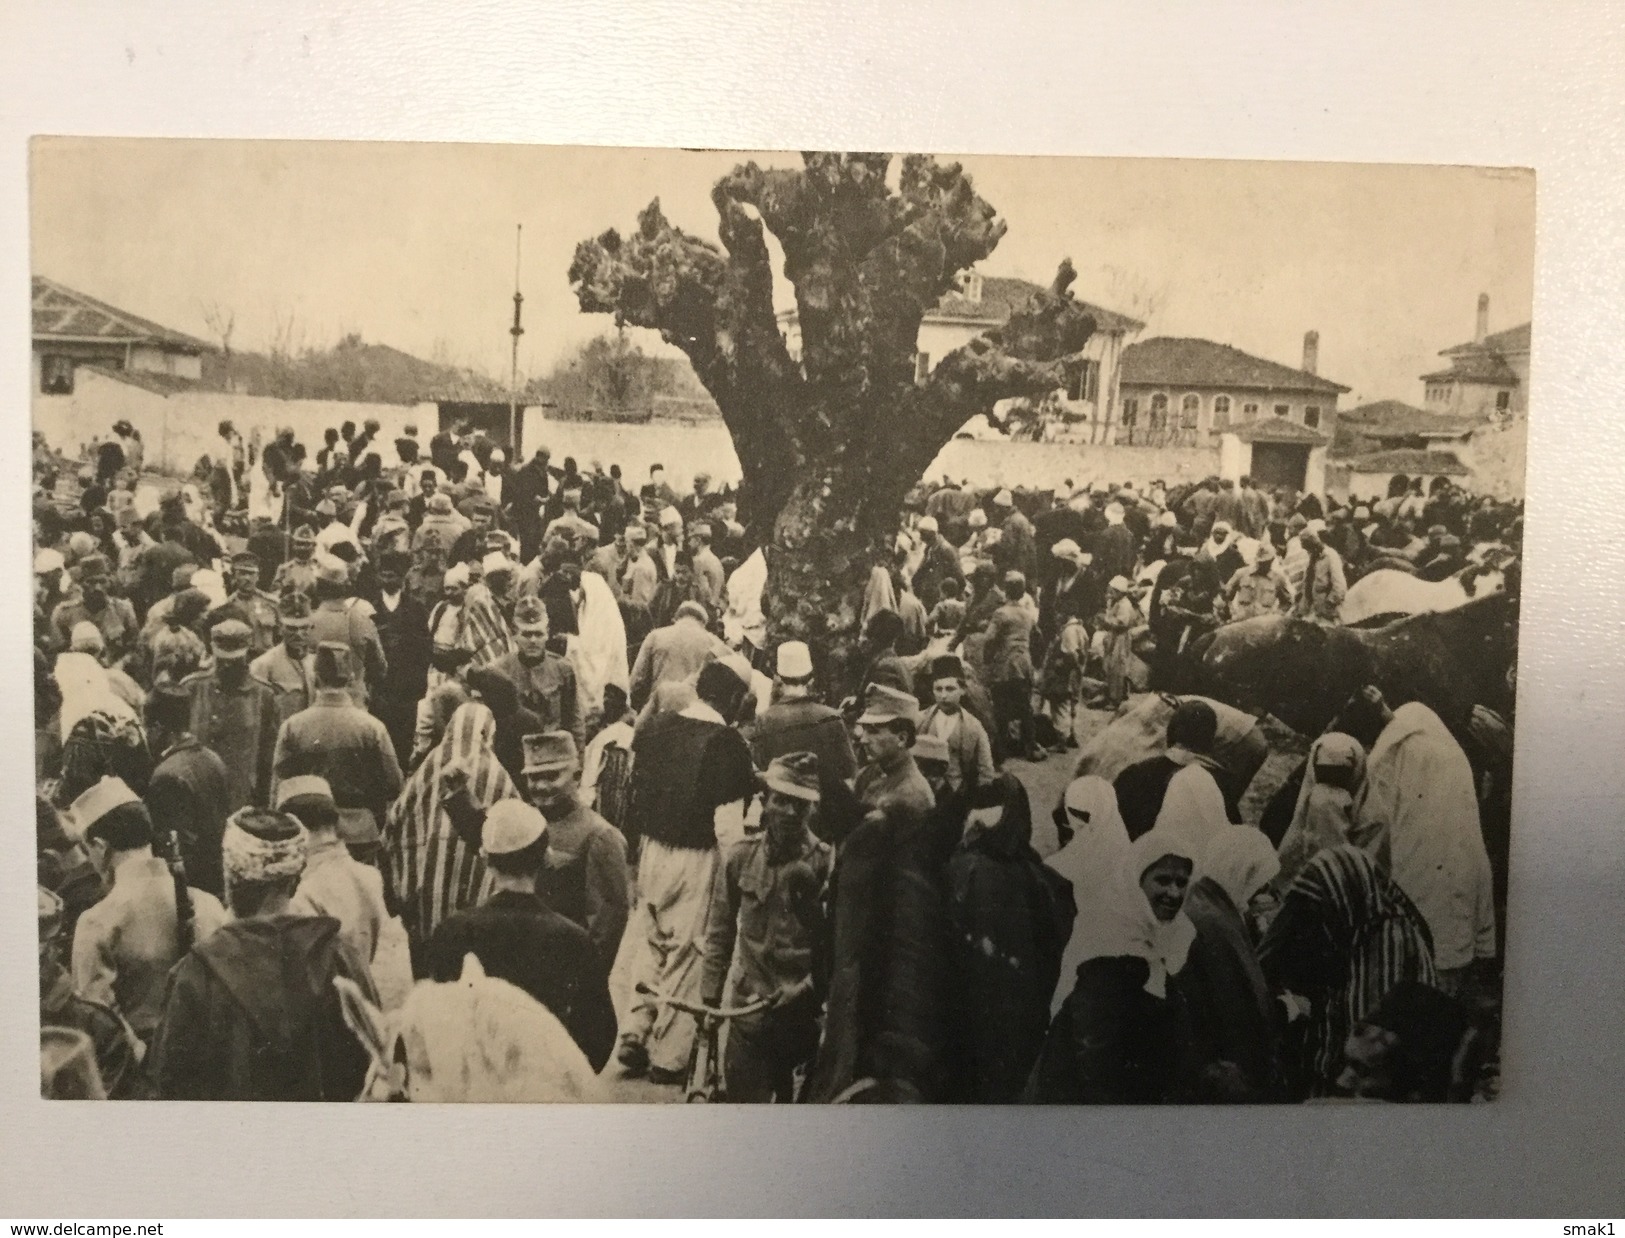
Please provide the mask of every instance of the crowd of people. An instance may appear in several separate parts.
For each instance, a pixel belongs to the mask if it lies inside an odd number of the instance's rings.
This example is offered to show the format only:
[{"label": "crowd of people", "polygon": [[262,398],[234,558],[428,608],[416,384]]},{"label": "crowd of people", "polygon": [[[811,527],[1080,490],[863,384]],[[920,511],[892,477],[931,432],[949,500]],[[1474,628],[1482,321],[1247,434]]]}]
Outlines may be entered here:
[{"label": "crowd of people", "polygon": [[[751,1008],[728,1022],[722,1075],[731,1101],[1259,1102],[1356,1095],[1395,1100],[1467,1099],[1493,1046],[1499,928],[1479,814],[1495,791],[1429,707],[1366,688],[1311,745],[1283,831],[1246,824],[1222,784],[1221,719],[1196,682],[1202,640],[1220,624],[1277,612],[1333,624],[1349,582],[1380,566],[1435,580],[1473,569],[1483,545],[1517,554],[1519,507],[1402,482],[1381,501],[1343,504],[1211,478],[1195,486],[1066,486],[1059,494],[923,485],[862,597],[860,662],[848,684],[821,683],[805,643],[767,641],[764,553],[739,523],[733,493],[700,474],[680,497],[657,464],[642,483],[539,450],[523,464],[467,428],[384,444],[368,422],[329,430],[314,452],[283,430],[262,444],[221,425],[222,451],[180,486],[145,475],[127,424],[76,462],[35,441],[35,685],[43,1090],[49,1095],[207,1099],[594,1097],[607,1077],[683,1083],[702,1024],[688,1006]],[[1156,750],[1115,775],[1074,777],[1053,809],[1060,850],[1039,858],[1027,781],[1035,763],[1078,747],[1085,709],[1113,711],[1146,688],[1174,695]]]}]

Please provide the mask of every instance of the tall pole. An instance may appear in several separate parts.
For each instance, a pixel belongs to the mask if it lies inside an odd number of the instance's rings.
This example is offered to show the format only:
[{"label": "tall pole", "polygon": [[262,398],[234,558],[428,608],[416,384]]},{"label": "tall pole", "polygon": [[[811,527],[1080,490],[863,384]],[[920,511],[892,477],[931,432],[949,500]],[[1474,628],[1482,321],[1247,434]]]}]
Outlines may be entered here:
[{"label": "tall pole", "polygon": [[517,372],[517,358],[520,338],[524,332],[521,322],[521,313],[523,298],[520,288],[522,224],[516,224],[515,282],[513,322],[510,331],[512,339],[511,351],[510,394],[509,450],[515,457],[516,465],[519,448],[519,434]]}]

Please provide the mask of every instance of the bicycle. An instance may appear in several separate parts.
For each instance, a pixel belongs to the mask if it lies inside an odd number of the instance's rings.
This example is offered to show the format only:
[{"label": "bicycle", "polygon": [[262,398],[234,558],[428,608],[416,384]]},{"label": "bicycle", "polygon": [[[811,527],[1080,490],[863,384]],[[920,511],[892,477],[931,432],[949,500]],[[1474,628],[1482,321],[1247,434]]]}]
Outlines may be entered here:
[{"label": "bicycle", "polygon": [[694,1017],[697,1026],[684,1085],[684,1103],[716,1103],[726,1100],[719,1043],[720,1030],[728,1022],[765,1011],[773,1005],[772,999],[764,998],[743,1006],[727,1008],[713,1007],[661,993],[640,981],[635,987],[636,992]]}]

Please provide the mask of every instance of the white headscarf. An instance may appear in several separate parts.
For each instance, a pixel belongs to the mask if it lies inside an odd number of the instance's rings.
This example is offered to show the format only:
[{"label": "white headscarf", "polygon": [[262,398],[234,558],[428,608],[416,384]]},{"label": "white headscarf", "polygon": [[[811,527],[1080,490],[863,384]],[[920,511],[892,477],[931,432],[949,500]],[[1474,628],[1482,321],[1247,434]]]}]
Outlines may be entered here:
[{"label": "white headscarf", "polygon": [[1280,862],[1267,836],[1252,825],[1230,825],[1211,836],[1192,881],[1205,877],[1213,879],[1224,891],[1238,911],[1245,913],[1249,902],[1279,871]]},{"label": "white headscarf", "polygon": [[1170,829],[1185,835],[1199,846],[1205,845],[1214,834],[1230,824],[1222,793],[1213,774],[1198,756],[1175,746],[1165,754],[1172,760],[1185,766],[1168,783],[1162,805],[1154,824],[1156,830]]},{"label": "white headscarf", "polygon": [[1065,791],[1062,807],[1075,834],[1064,847],[1050,856],[1044,863],[1071,883],[1079,918],[1063,954],[1057,987],[1051,1001],[1052,1014],[1060,1007],[1072,989],[1078,965],[1088,956],[1085,952],[1095,934],[1085,930],[1085,924],[1100,916],[1131,846],[1111,784],[1097,775],[1086,775],[1074,780]]},{"label": "white headscarf", "polygon": [[1166,997],[1166,979],[1182,970],[1197,930],[1182,910],[1169,923],[1158,920],[1139,882],[1144,873],[1162,859],[1173,856],[1195,864],[1199,847],[1178,831],[1156,828],[1132,842],[1125,852],[1106,902],[1086,917],[1081,908],[1076,933],[1087,934],[1079,946],[1079,963],[1098,957],[1132,956],[1145,959],[1151,968],[1144,990],[1159,998]]}]

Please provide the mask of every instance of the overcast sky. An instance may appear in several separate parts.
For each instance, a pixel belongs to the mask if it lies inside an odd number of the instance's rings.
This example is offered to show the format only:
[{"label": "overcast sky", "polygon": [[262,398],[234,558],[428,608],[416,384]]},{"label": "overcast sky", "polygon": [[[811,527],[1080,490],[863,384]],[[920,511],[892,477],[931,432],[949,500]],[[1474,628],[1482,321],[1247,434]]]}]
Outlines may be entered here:
[{"label": "overcast sky", "polygon": [[[324,346],[349,331],[420,355],[507,375],[516,222],[524,224],[522,373],[539,373],[610,320],[579,313],[565,277],[576,241],[613,226],[625,232],[652,196],[681,227],[714,240],[710,185],[738,161],[797,164],[799,156],[597,148],[298,142],[41,139],[32,150],[33,270],[161,323],[208,338],[203,307],[213,303],[236,313],[236,348],[264,348],[278,319],[292,318],[303,344]],[[1342,406],[1384,397],[1421,403],[1420,373],[1437,367],[1437,351],[1471,338],[1477,294],[1490,294],[1492,332],[1529,320],[1533,282],[1534,186],[1532,173],[1454,167],[961,156],[978,190],[1008,220],[1009,232],[981,270],[1047,282],[1062,256],[1078,267],[1077,295],[1150,321],[1143,335],[1201,335],[1286,364],[1299,364],[1303,332],[1320,330],[1320,373],[1354,389]]]}]

